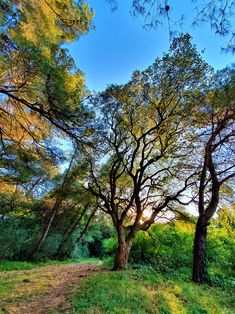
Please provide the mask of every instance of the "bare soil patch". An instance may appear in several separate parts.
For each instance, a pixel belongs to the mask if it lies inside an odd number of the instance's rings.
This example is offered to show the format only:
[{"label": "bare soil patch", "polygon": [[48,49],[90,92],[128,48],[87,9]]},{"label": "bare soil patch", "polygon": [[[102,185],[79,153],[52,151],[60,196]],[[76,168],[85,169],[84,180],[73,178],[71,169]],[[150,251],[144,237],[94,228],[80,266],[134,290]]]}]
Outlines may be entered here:
[{"label": "bare soil patch", "polygon": [[41,314],[64,313],[69,313],[70,304],[69,300],[71,296],[78,288],[83,280],[95,273],[106,271],[99,264],[89,263],[79,263],[77,264],[55,265],[24,271],[13,271],[6,273],[0,273],[1,281],[5,277],[8,282],[12,279],[16,283],[14,289],[8,296],[1,299],[0,314],[2,309],[2,311],[8,314]]}]

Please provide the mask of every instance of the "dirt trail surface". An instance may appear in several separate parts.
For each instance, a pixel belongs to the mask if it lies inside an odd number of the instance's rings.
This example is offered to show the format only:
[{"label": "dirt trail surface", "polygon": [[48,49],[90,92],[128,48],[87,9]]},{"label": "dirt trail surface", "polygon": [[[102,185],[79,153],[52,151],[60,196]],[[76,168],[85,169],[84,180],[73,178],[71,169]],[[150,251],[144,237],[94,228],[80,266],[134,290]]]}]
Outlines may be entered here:
[{"label": "dirt trail surface", "polygon": [[0,276],[1,282],[9,285],[14,281],[14,287],[8,295],[0,298],[0,313],[15,314],[34,314],[69,313],[70,304],[69,300],[72,294],[77,291],[82,281],[93,274],[100,272],[105,271],[99,263],[80,263],[76,264],[54,265],[22,271],[0,272]]}]

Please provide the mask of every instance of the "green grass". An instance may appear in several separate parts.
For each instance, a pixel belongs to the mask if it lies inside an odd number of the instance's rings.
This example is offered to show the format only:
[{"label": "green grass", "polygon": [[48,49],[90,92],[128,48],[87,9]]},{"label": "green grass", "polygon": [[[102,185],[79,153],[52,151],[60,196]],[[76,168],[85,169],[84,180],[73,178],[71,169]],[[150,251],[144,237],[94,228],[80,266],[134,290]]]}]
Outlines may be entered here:
[{"label": "green grass", "polygon": [[[134,314],[142,314],[146,313],[155,314],[234,314],[235,300],[232,293],[234,289],[230,281],[221,282],[224,287],[192,284],[191,279],[191,270],[187,268],[163,274],[148,266],[135,265],[140,269],[132,269],[127,271],[117,272],[113,272],[109,271],[100,273],[90,277],[84,281],[79,289],[72,298],[72,308],[68,314],[88,313],[101,314],[109,313]],[[12,262],[0,262],[0,269],[8,272],[0,274],[0,298],[3,302],[2,307],[0,304],[0,314],[4,313],[4,304],[8,304],[32,298],[36,295],[40,295],[45,292],[45,288],[49,284],[53,285],[54,278],[50,275],[50,268],[41,269],[41,266],[80,262],[97,262],[97,259],[85,259],[73,260],[55,261],[49,261],[42,263]],[[27,286],[27,291],[21,289],[24,282],[29,282],[34,284]],[[37,271],[9,271],[12,270],[26,270],[40,267]],[[44,277],[40,278],[43,272]],[[64,302],[68,303],[68,298]],[[73,291],[75,287],[71,287]]]},{"label": "green grass", "polygon": [[43,262],[36,262],[34,263],[30,262],[10,261],[0,261],[0,272],[6,271],[19,270],[30,270],[39,267],[41,267],[49,265],[56,265],[72,263],[79,263],[83,262],[88,263],[97,263],[99,260],[95,258],[83,258],[81,259],[75,259],[57,260],[50,260]]},{"label": "green grass", "polygon": [[10,261],[0,261],[0,271],[4,271],[19,270],[27,270],[32,269],[36,267],[36,264],[28,262]]},{"label": "green grass", "polygon": [[172,276],[164,276],[151,269],[130,270],[121,272],[110,272],[99,274],[89,278],[82,286],[76,295],[75,293],[72,301],[73,309],[69,314],[84,313],[92,313],[96,314],[111,313],[116,313],[129,314],[133,313],[140,314],[148,313],[161,314],[185,314],[230,314],[234,313],[235,304],[232,295],[232,288],[211,287],[206,285],[197,285],[190,282],[190,276],[186,280],[187,275],[180,274]]},{"label": "green grass", "polygon": [[[7,313],[4,310],[6,306],[12,305],[17,302],[22,301],[26,302],[43,295],[48,287],[52,287],[53,285],[58,283],[58,279],[52,275],[52,269],[57,265],[72,263],[96,263],[100,261],[97,259],[68,259],[70,260],[58,261],[49,261],[42,263],[15,262],[11,261],[0,261],[0,268],[2,272],[0,272],[0,314]],[[44,268],[41,266],[46,266]]]}]

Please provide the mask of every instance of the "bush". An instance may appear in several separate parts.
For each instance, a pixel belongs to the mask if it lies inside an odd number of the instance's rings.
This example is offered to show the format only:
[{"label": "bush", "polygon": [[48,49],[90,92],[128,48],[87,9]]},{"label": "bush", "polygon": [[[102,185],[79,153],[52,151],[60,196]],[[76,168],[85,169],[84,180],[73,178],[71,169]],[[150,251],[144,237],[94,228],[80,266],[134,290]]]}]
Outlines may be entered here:
[{"label": "bush", "polygon": [[16,217],[8,217],[0,221],[0,259],[2,260],[6,259],[11,260],[26,260],[34,244],[35,238],[39,230],[39,226],[35,222],[30,219],[24,219]]},{"label": "bush", "polygon": [[[180,223],[176,223],[172,225],[166,224],[162,224],[154,225],[150,228],[149,232],[139,232],[133,244],[130,256],[130,261],[133,263],[148,263],[154,265],[154,267],[162,271],[168,272],[172,269],[183,267],[190,267],[192,259],[192,249],[193,241],[192,232],[186,232],[182,227]],[[194,229],[190,228],[188,229],[191,231]]]},{"label": "bush", "polygon": [[[185,280],[191,277],[191,273],[193,254],[193,244],[195,225],[194,223],[177,221],[171,224],[159,224],[153,225],[148,232],[142,231],[138,232],[131,249],[129,261],[132,267],[140,269],[144,265],[150,265],[160,272],[176,274],[180,272],[180,277]],[[229,236],[224,227],[213,222],[209,228],[207,242],[208,261],[209,271],[212,275],[213,282],[218,281],[222,283],[232,280],[233,276],[235,261],[235,252],[234,239]],[[117,245],[117,240],[114,236],[103,241],[104,256],[106,257],[105,262],[107,264],[113,263],[115,253]]]}]

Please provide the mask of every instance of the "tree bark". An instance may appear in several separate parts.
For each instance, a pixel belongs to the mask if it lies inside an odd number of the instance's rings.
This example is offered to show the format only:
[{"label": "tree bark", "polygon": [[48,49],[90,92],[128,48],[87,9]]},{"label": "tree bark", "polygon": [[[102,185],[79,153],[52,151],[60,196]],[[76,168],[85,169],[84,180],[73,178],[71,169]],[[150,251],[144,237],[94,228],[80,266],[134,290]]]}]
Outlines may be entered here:
[{"label": "tree bark", "polygon": [[200,216],[197,222],[194,240],[193,262],[193,281],[197,283],[204,283],[209,282],[208,269],[207,271],[206,248],[207,226],[209,225],[208,221],[205,216]]},{"label": "tree bark", "polygon": [[118,236],[118,246],[116,251],[115,260],[113,268],[114,271],[119,270],[123,270],[127,269],[127,267],[130,251],[132,246],[133,238],[134,237],[127,237],[127,239],[126,239],[124,230],[122,227],[118,227],[120,228],[117,228]]}]

